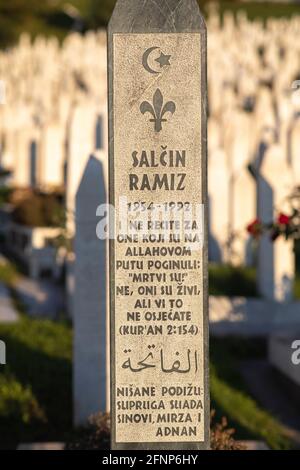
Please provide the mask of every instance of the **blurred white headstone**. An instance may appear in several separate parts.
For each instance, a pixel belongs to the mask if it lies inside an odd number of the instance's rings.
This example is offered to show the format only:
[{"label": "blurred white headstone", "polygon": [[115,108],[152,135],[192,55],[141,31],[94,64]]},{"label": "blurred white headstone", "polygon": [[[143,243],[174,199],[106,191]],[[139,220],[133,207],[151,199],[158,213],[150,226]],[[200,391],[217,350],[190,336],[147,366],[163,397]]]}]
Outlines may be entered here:
[{"label": "blurred white headstone", "polygon": [[75,248],[75,280],[73,306],[74,334],[74,372],[73,376],[74,410],[74,421],[76,425],[84,424],[92,413],[109,410],[109,349],[108,326],[108,295],[107,270],[108,254],[107,249],[108,241],[98,239],[96,235],[96,228],[99,221],[96,215],[97,206],[107,203],[107,156],[102,153],[89,157],[76,196],[76,225]]}]

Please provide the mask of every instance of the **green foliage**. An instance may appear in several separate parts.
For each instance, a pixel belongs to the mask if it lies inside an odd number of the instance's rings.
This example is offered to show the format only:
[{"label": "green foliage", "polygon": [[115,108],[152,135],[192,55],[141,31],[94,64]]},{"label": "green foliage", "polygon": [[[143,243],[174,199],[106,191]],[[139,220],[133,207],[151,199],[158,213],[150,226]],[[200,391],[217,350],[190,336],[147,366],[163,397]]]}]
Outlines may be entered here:
[{"label": "green foliage", "polygon": [[22,316],[17,324],[0,324],[0,337],[7,345],[7,366],[1,366],[0,375],[0,430],[1,440],[0,444],[2,448],[13,447],[20,441],[45,440],[64,440],[72,425],[72,403],[71,374],[72,336],[70,327],[65,324],[33,319]]},{"label": "green foliage", "polygon": [[45,421],[45,417],[43,412],[33,394],[30,386],[24,386],[16,380],[15,376],[7,369],[4,373],[0,375],[0,411],[1,421],[7,421],[8,426],[10,421],[21,422],[26,425],[36,420],[41,421]]},{"label": "green foliage", "polygon": [[[20,34],[25,31],[34,36],[42,33],[44,36],[55,35],[61,40],[70,31],[73,26],[73,21],[65,12],[64,8],[66,4],[70,4],[78,9],[84,24],[84,30],[93,28],[96,29],[107,25],[116,2],[116,0],[68,0],[56,0],[55,2],[51,0],[0,0],[0,47],[5,47],[9,46],[17,41]],[[221,16],[226,11],[230,10],[236,13],[239,9],[247,12],[249,19],[275,17],[289,17],[295,14],[299,14],[299,8],[297,4],[288,4],[284,2],[278,3],[271,3],[271,9],[269,2],[241,2],[233,0],[219,2]],[[198,0],[201,9],[204,14],[207,12],[207,5],[211,0]]]},{"label": "green foliage", "polygon": [[209,268],[209,287],[210,295],[215,295],[255,297],[258,296],[256,284],[256,272],[254,268],[242,267],[235,267],[228,265],[219,265],[211,264]]},{"label": "green foliage", "polygon": [[56,194],[46,194],[32,193],[25,198],[18,202],[13,213],[13,220],[17,223],[27,226],[34,227],[58,227],[61,225],[61,221],[64,217],[64,208],[60,199]]}]

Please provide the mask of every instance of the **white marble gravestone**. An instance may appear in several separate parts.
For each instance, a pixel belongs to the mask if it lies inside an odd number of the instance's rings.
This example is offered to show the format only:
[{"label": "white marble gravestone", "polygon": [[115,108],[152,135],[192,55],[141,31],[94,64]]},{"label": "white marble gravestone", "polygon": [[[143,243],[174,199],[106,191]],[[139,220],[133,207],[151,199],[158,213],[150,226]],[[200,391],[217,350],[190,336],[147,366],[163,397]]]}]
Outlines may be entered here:
[{"label": "white marble gravestone", "polygon": [[292,128],[291,129],[291,137],[290,135],[291,141],[290,143],[291,147],[291,165],[293,173],[294,185],[296,186],[300,186],[300,118],[298,118],[293,124]]},{"label": "white marble gravestone", "polygon": [[64,174],[65,142],[65,135],[63,126],[51,124],[42,129],[39,169],[39,185],[46,190],[62,187],[64,180],[63,176]]},{"label": "white marble gravestone", "polygon": [[[207,279],[207,239],[202,246],[201,225],[207,230],[206,117],[206,28],[196,0],[144,0],[118,0],[109,27],[109,50],[110,186],[110,203],[116,207],[117,219],[121,214],[120,202],[126,197],[129,220],[137,227],[132,235],[116,222],[115,227],[115,239],[111,241],[110,252],[112,375],[112,433],[111,444],[113,449],[124,450],[129,449],[182,450],[205,449],[209,447],[209,421]],[[189,244],[181,231],[174,250],[174,217],[171,208],[204,208],[204,222],[193,223],[200,243],[184,258],[181,250]],[[195,408],[189,410],[190,423],[179,423],[180,408],[186,402],[196,401]],[[180,304],[188,334],[182,334],[182,321],[177,317]],[[177,314],[170,314],[167,323],[161,310],[170,309],[172,303]],[[156,211],[165,209],[163,222]],[[182,287],[176,287],[175,278],[182,281]],[[179,404],[172,412],[173,399]],[[165,216],[171,218],[170,223],[165,225]],[[132,221],[137,206],[141,208]],[[149,220],[150,225],[144,220],[145,212]]]},{"label": "white marble gravestone", "polygon": [[249,114],[244,112],[239,111],[234,113],[233,118],[235,125],[235,130],[232,141],[230,160],[231,177],[230,182],[231,189],[230,192],[231,196],[230,221],[231,238],[230,253],[230,263],[237,265],[246,265],[251,263],[251,241],[246,230],[247,225],[256,217],[256,186],[253,178],[248,169],[248,165],[253,159],[253,142],[255,139],[252,133],[252,120]]},{"label": "white marble gravestone", "polygon": [[74,233],[75,226],[74,223],[75,197],[87,162],[88,156],[96,149],[96,131],[97,113],[95,107],[89,100],[84,100],[75,107],[70,126],[69,137],[67,165],[67,184],[66,193],[67,219],[68,231],[71,237]]},{"label": "white marble gravestone", "polygon": [[[260,293],[266,298],[270,300],[283,301],[288,301],[292,299],[293,293],[293,285],[295,277],[295,259],[292,240],[286,240],[282,237],[278,238],[275,243],[270,240],[270,235],[268,234],[263,236],[259,243],[258,256],[258,285]],[[287,162],[284,150],[279,144],[273,144],[268,149],[265,154],[260,168],[258,180],[258,216],[265,223],[272,223],[277,212],[288,210],[287,199],[292,190],[293,186],[292,174]]]},{"label": "white marble gravestone", "polygon": [[108,325],[108,293],[107,286],[108,240],[98,240],[96,233],[96,228],[99,221],[96,212],[98,206],[107,202],[107,158],[105,153],[98,153],[89,157],[76,195],[76,224],[75,247],[75,280],[73,304],[74,338],[74,367],[73,382],[74,404],[74,421],[76,425],[84,424],[92,413],[109,410],[109,348]]},{"label": "white marble gravestone", "polygon": [[220,148],[215,148],[210,152],[208,160],[208,183],[209,205],[209,257],[210,261],[217,262],[219,263],[228,261],[228,249],[229,227],[229,173],[227,160],[225,152]]},{"label": "white marble gravestone", "polygon": [[256,206],[256,186],[254,178],[250,173],[246,165],[235,174],[233,184],[234,192],[233,196],[232,221],[231,225],[233,238],[231,248],[231,262],[237,266],[253,265],[254,257],[252,239],[247,232],[246,228],[249,223],[255,219],[257,207]]}]

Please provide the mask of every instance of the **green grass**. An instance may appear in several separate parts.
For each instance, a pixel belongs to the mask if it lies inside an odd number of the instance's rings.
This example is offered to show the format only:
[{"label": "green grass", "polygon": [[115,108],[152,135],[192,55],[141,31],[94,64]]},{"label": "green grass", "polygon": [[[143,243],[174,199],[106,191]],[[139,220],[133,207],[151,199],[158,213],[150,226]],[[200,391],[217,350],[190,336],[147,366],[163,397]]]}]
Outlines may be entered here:
[{"label": "green grass", "polygon": [[20,315],[19,321],[14,324],[0,324],[0,338],[6,345],[7,365],[0,367],[0,448],[14,448],[20,442],[54,440],[64,440],[72,428],[72,394],[71,383],[72,361],[72,330],[68,324],[30,318],[25,315],[26,310],[14,290],[14,285],[20,273],[15,265],[8,262],[0,265],[0,281],[10,288],[13,302]]},{"label": "green grass", "polygon": [[211,264],[209,267],[209,291],[210,295],[222,296],[220,295],[229,296],[235,296],[256,297],[258,296],[256,284],[256,272],[254,268],[236,267],[228,265],[219,265]]},{"label": "green grass", "polygon": [[265,348],[263,343],[259,342],[251,343],[250,340],[228,339],[212,339],[210,347],[211,353],[211,407],[216,410],[216,417],[220,419],[222,416],[226,416],[230,426],[236,429],[235,439],[256,439],[265,441],[270,448],[279,450],[291,448],[291,444],[285,435],[281,425],[251,397],[239,373],[237,359],[259,357],[265,354]]},{"label": "green grass", "polygon": [[72,398],[71,379],[72,333],[71,328],[67,325],[44,320],[29,319],[23,315],[15,325],[0,324],[0,338],[6,343],[7,355],[7,366],[1,366],[0,373],[0,434],[1,438],[0,447],[5,448],[13,448],[20,442],[54,440],[64,440],[72,426]]}]

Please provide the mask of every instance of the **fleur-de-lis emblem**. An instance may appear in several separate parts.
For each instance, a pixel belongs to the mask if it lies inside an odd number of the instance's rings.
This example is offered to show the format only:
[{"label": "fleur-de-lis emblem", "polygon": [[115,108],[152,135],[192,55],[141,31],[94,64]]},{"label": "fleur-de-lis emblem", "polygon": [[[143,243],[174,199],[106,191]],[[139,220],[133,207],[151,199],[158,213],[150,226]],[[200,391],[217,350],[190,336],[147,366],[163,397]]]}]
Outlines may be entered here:
[{"label": "fleur-de-lis emblem", "polygon": [[143,115],[148,112],[153,116],[153,119],[150,119],[150,122],[154,122],[155,132],[160,132],[162,129],[162,123],[168,121],[163,117],[169,112],[172,114],[174,114],[176,110],[176,106],[173,101],[169,101],[164,105],[163,96],[159,88],[157,89],[153,97],[153,105],[146,101],[143,102],[140,107],[140,110]]}]

